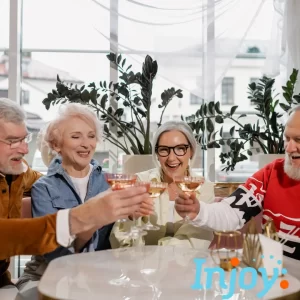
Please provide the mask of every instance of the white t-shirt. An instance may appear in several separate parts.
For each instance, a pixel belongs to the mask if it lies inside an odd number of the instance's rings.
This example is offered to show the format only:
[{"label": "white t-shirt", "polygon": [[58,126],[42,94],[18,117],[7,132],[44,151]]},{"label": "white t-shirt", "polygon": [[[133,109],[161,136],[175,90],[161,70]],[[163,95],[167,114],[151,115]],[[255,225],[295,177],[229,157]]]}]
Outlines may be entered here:
[{"label": "white t-shirt", "polygon": [[77,178],[70,176],[71,179],[73,184],[74,185],[76,190],[82,201],[83,204],[86,196],[87,190],[87,189],[89,178],[93,168],[93,167],[90,163],[90,169],[88,173],[85,177],[81,178]]}]

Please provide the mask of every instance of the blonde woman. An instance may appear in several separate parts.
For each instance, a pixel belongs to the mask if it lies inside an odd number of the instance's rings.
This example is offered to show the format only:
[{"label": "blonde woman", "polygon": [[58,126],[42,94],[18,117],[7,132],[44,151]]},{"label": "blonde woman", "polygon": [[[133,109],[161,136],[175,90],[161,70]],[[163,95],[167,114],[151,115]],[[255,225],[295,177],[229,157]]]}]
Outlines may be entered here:
[{"label": "blonde woman", "polygon": [[[48,126],[40,138],[40,148],[42,153],[43,159],[46,164],[50,163],[47,175],[42,177],[33,185],[31,193],[32,201],[32,211],[33,217],[38,217],[57,212],[59,210],[75,207],[87,201],[94,196],[105,191],[109,188],[101,168],[97,161],[92,159],[96,148],[97,143],[101,138],[102,127],[100,122],[97,118],[86,106],[79,104],[68,104],[61,106],[59,113],[56,117]],[[23,291],[28,293],[27,299],[33,300],[38,295],[35,293],[29,293],[28,289],[35,289],[37,282],[40,278],[51,260],[58,257],[76,252],[87,252],[111,248],[109,241],[109,236],[113,224],[109,224],[99,229],[95,228],[88,232],[78,235],[73,246],[68,248],[58,247],[55,251],[43,256],[33,256],[30,262],[27,263],[24,273],[20,278],[17,285]],[[25,287],[24,286],[27,281],[31,281]]]}]

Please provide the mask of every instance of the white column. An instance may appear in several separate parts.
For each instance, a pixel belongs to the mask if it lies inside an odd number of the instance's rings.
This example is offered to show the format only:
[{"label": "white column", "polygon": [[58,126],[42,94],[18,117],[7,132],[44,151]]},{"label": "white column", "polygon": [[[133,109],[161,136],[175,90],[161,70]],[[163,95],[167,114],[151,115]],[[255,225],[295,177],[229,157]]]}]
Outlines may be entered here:
[{"label": "white column", "polygon": [[[9,57],[9,68],[8,77],[9,81],[8,92],[8,98],[19,103],[20,103],[20,93],[21,71],[21,28],[22,0],[10,0],[10,11],[9,34],[9,49],[8,53]],[[11,273],[12,278],[17,278],[18,274],[17,269],[17,261],[18,257],[12,257],[11,260],[9,270]]]},{"label": "white column", "polygon": [[[207,17],[203,24],[206,29],[206,44],[207,46],[205,50],[203,73],[205,102],[215,101],[215,40],[215,26],[214,22],[215,14],[215,0],[207,0],[208,9],[207,10]],[[205,165],[206,175],[211,182],[215,182],[215,149],[214,148],[206,150],[206,154]]]},{"label": "white column", "polygon": [[[118,16],[117,14],[118,10],[119,0],[111,0],[110,3],[110,51],[116,53],[117,55],[118,51],[118,45],[117,47],[118,39]],[[109,149],[109,171],[112,172],[117,172],[118,162],[118,154],[119,148],[112,144],[110,144]],[[110,62],[110,79],[109,81],[117,82],[118,80],[118,71],[114,64]],[[118,104],[117,101],[112,98],[110,103],[113,108],[116,109],[118,108]],[[116,131],[117,130],[116,126],[108,128],[112,131]],[[112,13],[115,12],[117,13]]]},{"label": "white column", "polygon": [[20,97],[21,75],[21,28],[22,0],[10,0],[10,8],[9,43],[9,70],[8,75],[9,81],[8,96],[11,100],[16,101],[20,104]]}]

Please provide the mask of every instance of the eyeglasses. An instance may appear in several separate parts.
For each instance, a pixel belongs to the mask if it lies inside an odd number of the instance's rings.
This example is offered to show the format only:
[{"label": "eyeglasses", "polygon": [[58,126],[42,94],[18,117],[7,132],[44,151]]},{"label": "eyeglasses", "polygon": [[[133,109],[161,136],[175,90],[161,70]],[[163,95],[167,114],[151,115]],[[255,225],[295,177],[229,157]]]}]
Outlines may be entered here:
[{"label": "eyeglasses", "polygon": [[163,146],[156,146],[155,150],[158,155],[162,157],[167,157],[170,153],[171,149],[172,149],[175,155],[179,156],[183,156],[187,153],[187,149],[191,146],[190,145],[180,144],[182,145],[177,145],[173,147]]},{"label": "eyeglasses", "polygon": [[11,149],[15,149],[19,147],[22,143],[26,143],[27,144],[31,142],[32,140],[32,133],[29,133],[28,135],[23,138],[12,140],[6,140],[0,139],[0,142],[2,142],[10,146]]}]

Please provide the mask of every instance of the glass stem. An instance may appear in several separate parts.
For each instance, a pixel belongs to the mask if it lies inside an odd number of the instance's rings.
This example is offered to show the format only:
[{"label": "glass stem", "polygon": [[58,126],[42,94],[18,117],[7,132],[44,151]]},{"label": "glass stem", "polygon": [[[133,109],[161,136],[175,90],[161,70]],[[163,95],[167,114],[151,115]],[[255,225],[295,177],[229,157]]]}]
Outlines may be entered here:
[{"label": "glass stem", "polygon": [[147,221],[146,225],[152,225],[150,221],[150,215],[147,216]]}]

